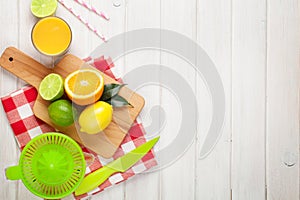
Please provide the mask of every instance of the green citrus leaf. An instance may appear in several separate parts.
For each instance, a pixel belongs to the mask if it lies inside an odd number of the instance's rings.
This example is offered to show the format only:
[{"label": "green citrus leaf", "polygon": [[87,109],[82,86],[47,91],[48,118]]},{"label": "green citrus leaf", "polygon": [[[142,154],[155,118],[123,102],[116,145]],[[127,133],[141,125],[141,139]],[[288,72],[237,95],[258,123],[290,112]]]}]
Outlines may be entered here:
[{"label": "green citrus leaf", "polygon": [[104,85],[104,91],[102,95],[100,100],[105,101],[106,101],[117,95],[120,90],[124,85],[125,87],[125,84],[116,84],[112,83],[114,84],[108,84]]},{"label": "green citrus leaf", "polygon": [[111,104],[114,107],[119,107],[128,106],[128,105],[132,107],[133,107],[126,99],[121,96],[117,95],[116,95],[111,98],[112,99],[107,100],[107,103]]}]

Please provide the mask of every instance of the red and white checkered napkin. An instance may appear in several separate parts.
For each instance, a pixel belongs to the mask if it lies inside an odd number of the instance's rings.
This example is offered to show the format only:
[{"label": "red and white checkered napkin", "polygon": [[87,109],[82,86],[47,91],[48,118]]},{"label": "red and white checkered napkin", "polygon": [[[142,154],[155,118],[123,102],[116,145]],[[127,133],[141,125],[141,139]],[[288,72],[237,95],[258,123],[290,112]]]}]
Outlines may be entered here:
[{"label": "red and white checkered napkin", "polygon": [[[6,96],[1,98],[1,100],[9,122],[13,130],[17,142],[21,150],[22,150],[27,143],[34,137],[43,133],[55,131],[52,127],[35,117],[32,109],[38,94],[35,88],[31,86],[24,86],[24,87]],[[120,146],[117,151],[111,159],[105,159],[83,146],[82,148],[84,152],[93,154],[95,158],[86,170],[86,174],[90,173],[123,155],[140,145],[146,142],[144,135],[145,133],[142,125],[135,122],[134,124]],[[117,173],[113,175],[99,187],[89,193],[73,198],[76,199],[80,199],[98,193],[106,188],[123,181],[156,165],[157,163],[154,157],[153,149],[142,158],[142,159],[126,172],[122,173]],[[88,58],[89,63],[98,69],[117,80],[113,75],[110,69],[114,66],[110,59],[105,59],[102,57],[92,60]]]}]

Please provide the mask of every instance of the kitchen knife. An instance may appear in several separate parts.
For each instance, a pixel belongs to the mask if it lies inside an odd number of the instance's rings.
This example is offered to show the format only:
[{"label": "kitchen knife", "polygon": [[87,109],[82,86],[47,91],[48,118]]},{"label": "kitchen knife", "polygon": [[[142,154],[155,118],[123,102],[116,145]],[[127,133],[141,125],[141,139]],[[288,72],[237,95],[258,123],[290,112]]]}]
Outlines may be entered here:
[{"label": "kitchen knife", "polygon": [[77,196],[88,192],[96,188],[100,185],[106,180],[113,174],[119,172],[124,172],[134,165],[136,163],[147,154],[152,147],[156,144],[160,137],[157,137],[141,145],[135,149],[114,161],[93,172],[84,178],[80,185],[79,186],[75,191],[75,195]]}]

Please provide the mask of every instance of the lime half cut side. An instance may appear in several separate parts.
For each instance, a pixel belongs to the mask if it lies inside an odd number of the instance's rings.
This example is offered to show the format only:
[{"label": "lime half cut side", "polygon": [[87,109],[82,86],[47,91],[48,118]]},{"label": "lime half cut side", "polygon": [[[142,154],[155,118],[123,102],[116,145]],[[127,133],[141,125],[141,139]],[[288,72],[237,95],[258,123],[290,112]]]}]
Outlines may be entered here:
[{"label": "lime half cut side", "polygon": [[45,100],[47,100],[51,101],[61,98],[64,93],[64,86],[63,88],[64,83],[63,78],[58,74],[52,73],[48,75],[41,81],[39,88],[39,93],[41,97]]},{"label": "lime half cut side", "polygon": [[57,0],[32,0],[31,5],[31,11],[33,15],[39,18],[41,18],[53,15],[55,12],[57,8]]}]

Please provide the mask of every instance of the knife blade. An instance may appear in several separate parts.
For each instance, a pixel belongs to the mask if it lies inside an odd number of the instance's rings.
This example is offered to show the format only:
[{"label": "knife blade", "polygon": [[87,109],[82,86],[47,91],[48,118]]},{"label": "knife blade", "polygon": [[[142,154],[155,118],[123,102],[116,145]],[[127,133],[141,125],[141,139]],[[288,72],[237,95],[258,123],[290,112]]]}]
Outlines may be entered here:
[{"label": "knife blade", "polygon": [[75,195],[77,196],[88,192],[96,188],[100,185],[106,180],[113,174],[119,172],[124,172],[134,165],[136,163],[148,153],[157,142],[158,141],[160,137],[157,137],[141,145],[140,146],[121,157],[97,170],[86,176],[75,191]]}]

